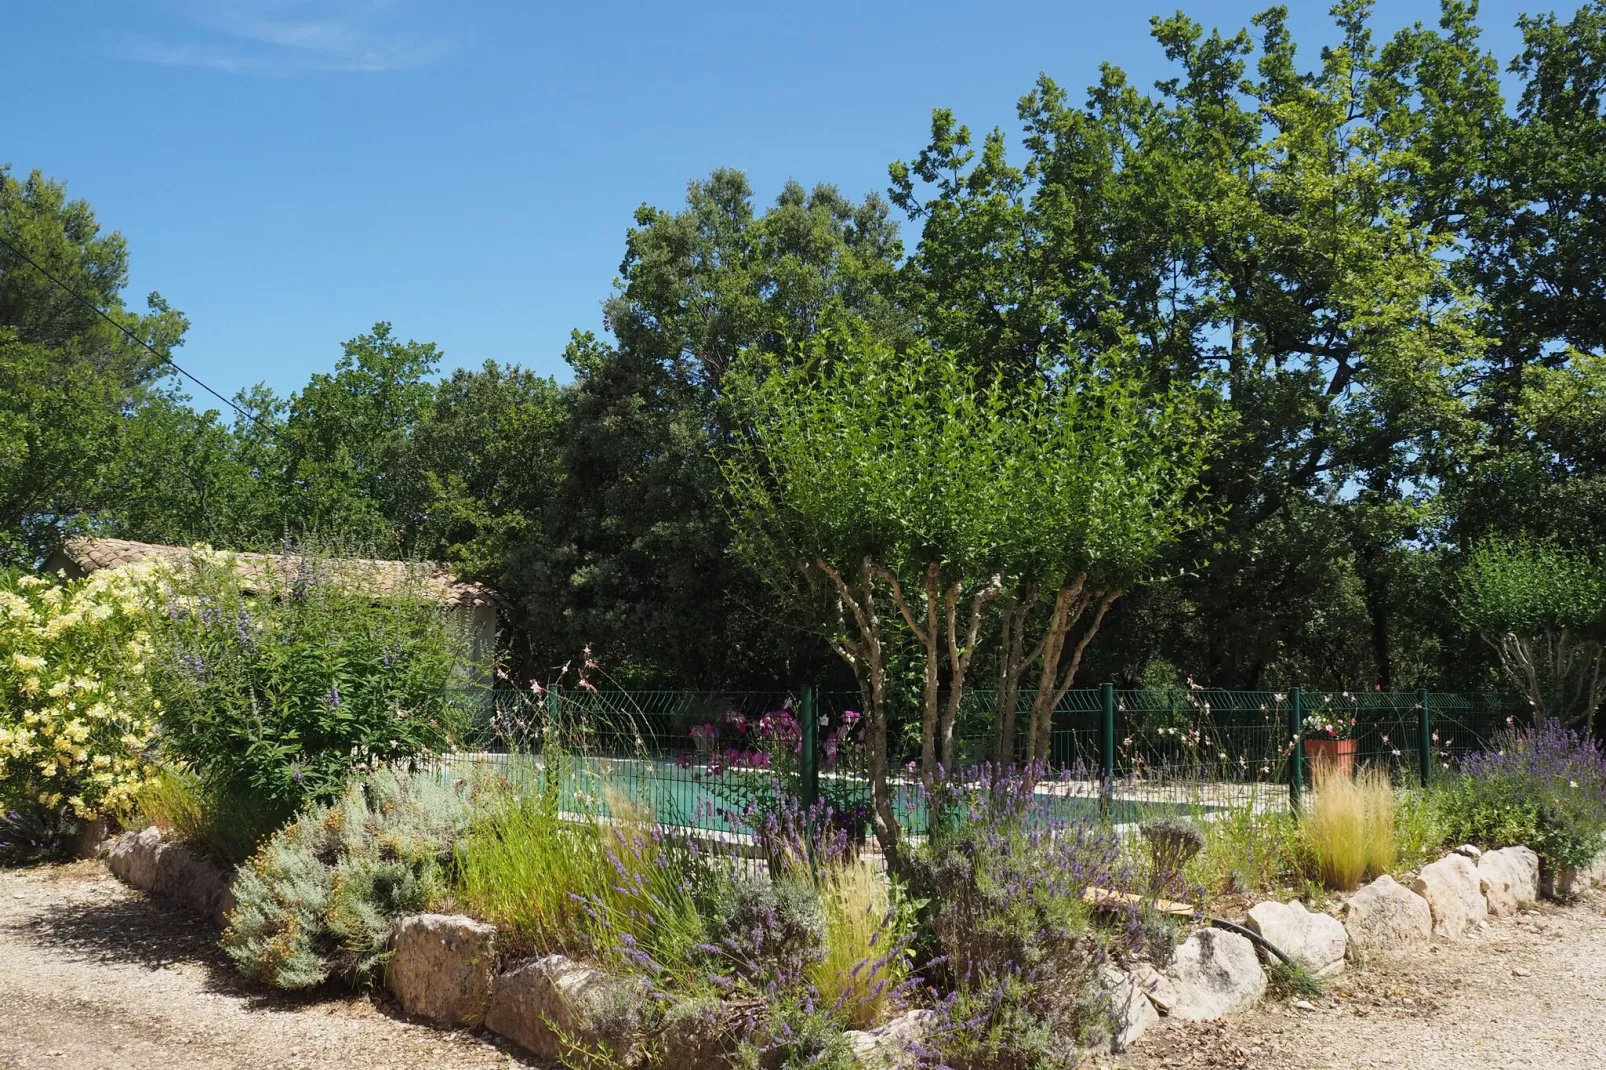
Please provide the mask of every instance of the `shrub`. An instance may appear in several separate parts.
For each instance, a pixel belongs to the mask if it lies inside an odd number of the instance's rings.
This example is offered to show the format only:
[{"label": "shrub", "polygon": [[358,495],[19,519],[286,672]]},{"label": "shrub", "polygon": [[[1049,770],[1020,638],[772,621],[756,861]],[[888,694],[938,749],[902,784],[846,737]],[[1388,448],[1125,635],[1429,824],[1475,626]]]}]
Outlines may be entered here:
[{"label": "shrub", "polygon": [[1447,842],[1448,836],[1441,815],[1437,793],[1419,790],[1402,790],[1395,795],[1395,818],[1396,866],[1403,869],[1416,869],[1438,857]]},{"label": "shrub", "polygon": [[358,563],[300,556],[292,574],[265,566],[246,574],[232,555],[197,551],[152,588],[166,610],[151,668],[163,702],[163,749],[170,758],[184,762],[221,794],[251,798],[264,811],[285,819],[309,802],[338,798],[353,773],[422,755],[447,745],[460,718],[452,687],[462,682],[464,644],[447,622],[444,608],[423,594],[423,576],[377,600]]},{"label": "shrub", "polygon": [[152,653],[150,625],[153,618],[140,592],[149,570],[108,570],[60,586],[39,578],[0,572],[0,813],[15,813],[10,840],[53,850],[77,831],[78,823],[129,805],[149,773],[144,753],[154,737],[157,705],[147,684],[146,668]]},{"label": "shrub", "polygon": [[731,1057],[730,1064],[736,1070],[854,1070],[861,1066],[834,1016],[805,993],[790,991],[777,994],[763,1015],[747,1023]]},{"label": "shrub", "polygon": [[463,793],[428,777],[380,771],[355,782],[334,803],[310,806],[298,819],[272,836],[241,871],[235,885],[237,905],[222,941],[224,949],[248,976],[280,989],[312,988],[333,975],[360,986],[371,982],[385,957],[390,918],[424,910],[447,890],[444,866],[468,814]]},{"label": "shrub", "polygon": [[1188,884],[1211,894],[1248,894],[1276,889],[1290,879],[1301,879],[1310,867],[1310,850],[1297,817],[1286,809],[1259,805],[1252,797],[1224,808],[1214,808],[1200,815],[1199,826],[1205,837],[1205,848],[1184,868]]},{"label": "shrub", "polygon": [[1460,578],[1458,603],[1461,611],[1497,653],[1502,668],[1542,716],[1593,733],[1594,712],[1606,699],[1606,568],[1586,554],[1572,552],[1554,543],[1493,538],[1474,544]]},{"label": "shrub", "polygon": [[158,825],[173,839],[198,848],[233,867],[247,860],[256,848],[282,824],[274,811],[261,807],[254,799],[243,797],[206,783],[182,766],[160,765],[137,793],[133,811],[119,816],[126,825]]},{"label": "shrub", "polygon": [[1193,822],[1177,816],[1169,816],[1144,821],[1139,829],[1149,847],[1154,890],[1158,893],[1174,891],[1181,886],[1183,870],[1187,862],[1199,853],[1205,846],[1205,836]]},{"label": "shrub", "polygon": [[1119,868],[1120,840],[1088,810],[1072,815],[1046,808],[1033,791],[1042,770],[986,767],[935,783],[927,812],[945,815],[933,828],[926,847],[914,860],[914,890],[929,901],[927,920],[954,994],[947,1006],[941,1058],[952,1067],[1050,1067],[1074,1059],[1077,1048],[1108,1027],[1110,1008],[1099,983],[1099,968],[1126,948],[1137,925],[1095,926],[1084,893],[1093,886],[1125,891],[1132,883],[1129,874]]},{"label": "shrub", "polygon": [[1587,865],[1602,848],[1606,829],[1606,758],[1598,744],[1577,733],[1564,729],[1559,722],[1547,720],[1528,732],[1513,728],[1498,739],[1493,749],[1465,758],[1458,776],[1439,790],[1439,807],[1450,838],[1490,848],[1522,844],[1532,847],[1551,868]]},{"label": "shrub", "polygon": [[826,922],[820,894],[809,881],[790,875],[777,879],[740,874],[721,885],[713,903],[713,927],[720,952],[749,980],[760,984],[796,984],[802,980],[806,969],[823,960],[826,937]]}]

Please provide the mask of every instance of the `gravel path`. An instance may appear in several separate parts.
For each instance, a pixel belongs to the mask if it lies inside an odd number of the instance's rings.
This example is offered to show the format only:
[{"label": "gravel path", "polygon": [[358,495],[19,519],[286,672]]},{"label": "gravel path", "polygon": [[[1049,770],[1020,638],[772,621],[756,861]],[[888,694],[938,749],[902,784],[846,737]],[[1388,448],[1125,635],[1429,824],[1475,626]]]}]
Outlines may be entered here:
[{"label": "gravel path", "polygon": [[[530,1064],[485,1036],[442,1032],[408,1023],[374,1000],[347,995],[295,998],[267,994],[243,983],[217,949],[215,929],[121,886],[97,862],[0,872],[0,1070],[136,1068],[179,1070],[228,1067],[477,1070]],[[1164,1021],[1117,1063],[1124,1070],[1215,1066],[1235,1070],[1467,1070],[1480,1067],[1545,1070],[1598,1070],[1606,1065],[1606,896],[1563,909],[1552,907],[1491,923],[1465,943],[1438,945],[1428,954],[1351,969],[1307,1009],[1281,998],[1226,1022],[1192,1024]]]},{"label": "gravel path", "polygon": [[126,890],[95,861],[64,866],[0,871],[0,1070],[139,1068],[175,1070],[234,1067],[267,1068],[480,1070],[524,1064],[522,1060],[478,1036],[438,1031],[403,1021],[369,999],[343,995],[299,999],[265,994],[244,984],[216,947],[216,931],[205,922]]},{"label": "gravel path", "polygon": [[1486,929],[1462,943],[1435,945],[1430,953],[1391,961],[1375,960],[1338,978],[1328,993],[1300,1009],[1290,999],[1269,1001],[1251,1013],[1219,1023],[1190,1024],[1165,1021],[1118,1062],[1124,1070],[1155,1070],[1178,1067],[1221,1067],[1236,1070],[1356,1070],[1471,1070],[1475,1068],[1554,1070],[1599,1070],[1606,1065],[1606,898],[1596,897],[1567,908],[1547,906],[1511,919],[1489,919]]}]

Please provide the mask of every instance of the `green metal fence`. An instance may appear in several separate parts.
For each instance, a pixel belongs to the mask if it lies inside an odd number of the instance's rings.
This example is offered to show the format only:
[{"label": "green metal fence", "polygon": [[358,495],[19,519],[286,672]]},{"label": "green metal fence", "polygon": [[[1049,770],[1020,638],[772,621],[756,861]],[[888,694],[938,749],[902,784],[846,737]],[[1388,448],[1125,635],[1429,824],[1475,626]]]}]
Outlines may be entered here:
[{"label": "green metal fence", "polygon": [[[1387,767],[1398,781],[1424,783],[1528,714],[1524,703],[1504,696],[1401,692],[1127,690],[1106,686],[1069,691],[1053,710],[1043,795],[1045,806],[1099,808],[1117,822],[1184,808],[1194,811],[1232,805],[1298,806],[1311,774],[1312,750],[1343,751],[1336,761]],[[557,789],[568,807],[606,807],[621,800],[653,806],[660,820],[739,836],[750,827],[754,813],[771,812],[788,799],[805,807],[820,799],[862,822],[870,807],[866,757],[851,741],[858,694],[808,689],[731,694],[575,690],[538,696],[499,694],[476,703],[482,718],[474,736],[439,764],[455,776],[486,770]],[[997,757],[991,728],[999,712],[996,692],[969,690],[962,705],[956,756],[959,766]],[[894,752],[890,785],[899,822],[912,832],[923,831],[924,810],[918,776],[906,765],[919,755]],[[1018,696],[1017,724],[1025,725],[1034,695]],[[562,744],[542,736],[541,724],[562,723]],[[1347,743],[1307,743],[1329,738],[1330,725]]]}]

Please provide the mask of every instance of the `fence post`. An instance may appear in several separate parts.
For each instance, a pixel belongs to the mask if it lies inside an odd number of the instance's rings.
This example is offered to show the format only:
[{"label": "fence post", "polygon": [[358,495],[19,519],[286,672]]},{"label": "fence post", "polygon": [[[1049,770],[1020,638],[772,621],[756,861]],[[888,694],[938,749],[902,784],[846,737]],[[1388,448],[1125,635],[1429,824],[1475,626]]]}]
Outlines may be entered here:
[{"label": "fence post", "polygon": [[1115,770],[1115,696],[1113,683],[1105,682],[1101,687],[1102,710],[1101,747],[1101,766],[1102,782],[1100,788],[1101,809],[1107,817],[1111,808]]},{"label": "fence post", "polygon": [[811,685],[804,688],[800,700],[800,721],[802,734],[800,751],[801,803],[805,810],[812,807],[818,799],[819,779],[818,743],[819,718],[815,686]]},{"label": "fence post", "polygon": [[1303,786],[1303,751],[1302,747],[1303,709],[1302,693],[1300,687],[1293,687],[1290,694],[1289,730],[1292,741],[1292,748],[1289,785],[1291,808],[1296,817],[1301,811],[1301,798]]},{"label": "fence post", "polygon": [[1430,783],[1433,760],[1431,748],[1431,728],[1428,697],[1429,693],[1425,688],[1418,692],[1419,711],[1418,715],[1420,780],[1422,788],[1427,788]]}]

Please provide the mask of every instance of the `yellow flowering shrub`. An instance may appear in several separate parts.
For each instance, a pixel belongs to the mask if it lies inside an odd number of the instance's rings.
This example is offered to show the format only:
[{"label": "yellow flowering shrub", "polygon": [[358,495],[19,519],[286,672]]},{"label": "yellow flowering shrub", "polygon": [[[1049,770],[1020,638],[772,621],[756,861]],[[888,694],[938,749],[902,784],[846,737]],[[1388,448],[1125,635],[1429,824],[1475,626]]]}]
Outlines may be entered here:
[{"label": "yellow flowering shrub", "polygon": [[155,735],[160,704],[151,693],[146,670],[152,651],[150,608],[142,592],[150,577],[147,569],[104,570],[84,579],[59,584],[39,577],[0,574],[0,798],[10,807],[37,805],[88,820],[129,803],[150,774],[145,754]]}]

